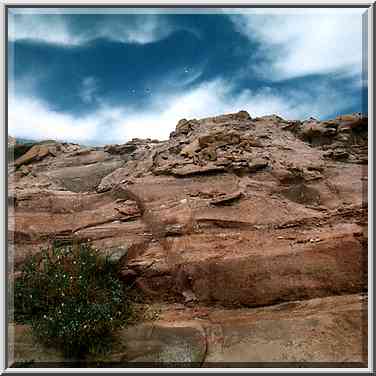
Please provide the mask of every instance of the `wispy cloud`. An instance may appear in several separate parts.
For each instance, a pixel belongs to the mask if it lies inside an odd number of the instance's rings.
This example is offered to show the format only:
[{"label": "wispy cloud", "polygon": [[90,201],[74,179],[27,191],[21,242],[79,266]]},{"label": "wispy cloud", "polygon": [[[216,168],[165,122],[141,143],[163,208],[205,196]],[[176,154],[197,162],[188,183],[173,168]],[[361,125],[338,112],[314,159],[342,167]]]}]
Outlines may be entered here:
[{"label": "wispy cloud", "polygon": [[88,104],[94,102],[96,98],[96,92],[98,88],[98,80],[91,76],[87,77],[85,77],[82,81],[81,89],[80,90],[79,95],[81,98],[83,102]]},{"label": "wispy cloud", "polygon": [[17,14],[13,15],[10,12],[9,17],[8,37],[10,41],[26,39],[33,39],[33,40],[62,45],[77,45],[82,42],[81,37],[70,32],[69,27],[64,18],[60,15],[48,14],[50,15],[26,14]]},{"label": "wispy cloud", "polygon": [[91,140],[93,136],[97,133],[97,128],[99,124],[95,117],[81,117],[77,118],[70,115],[54,111],[48,104],[39,99],[28,96],[10,96],[8,100],[8,120],[9,134],[21,137],[33,139],[47,139],[68,140],[80,142]]},{"label": "wispy cloud", "polygon": [[311,74],[344,73],[360,75],[362,63],[362,14],[365,10],[357,9],[332,9],[317,11],[300,9],[282,10],[273,9],[262,11],[230,16],[237,30],[247,36],[250,40],[261,44],[260,50],[265,59],[264,63],[254,68],[262,77],[277,80],[292,78]]},{"label": "wispy cloud", "polygon": [[340,110],[349,105],[340,94],[330,87],[316,87],[313,92],[290,91],[282,93],[276,91],[271,88],[266,88],[257,91],[243,90],[234,95],[234,87],[223,79],[200,84],[195,88],[183,94],[165,94],[155,95],[153,102],[149,107],[141,111],[130,108],[126,109],[108,104],[102,101],[97,110],[87,115],[74,116],[53,111],[48,104],[30,97],[11,96],[9,106],[9,133],[14,136],[41,139],[49,138],[86,143],[98,142],[102,144],[124,142],[135,137],[146,138],[167,139],[170,133],[181,118],[199,118],[242,110],[246,110],[253,116],[260,116],[274,113],[289,119],[306,118],[310,116],[323,117],[333,113],[333,108]]},{"label": "wispy cloud", "polygon": [[117,16],[103,17],[92,18],[91,24],[81,28],[73,24],[69,14],[48,14],[28,13],[24,14],[20,13],[10,14],[8,37],[11,41],[27,39],[65,46],[79,46],[98,38],[106,38],[113,41],[128,43],[144,44],[154,42],[166,37],[175,29],[166,20],[162,15],[148,14],[136,14],[126,18]]}]

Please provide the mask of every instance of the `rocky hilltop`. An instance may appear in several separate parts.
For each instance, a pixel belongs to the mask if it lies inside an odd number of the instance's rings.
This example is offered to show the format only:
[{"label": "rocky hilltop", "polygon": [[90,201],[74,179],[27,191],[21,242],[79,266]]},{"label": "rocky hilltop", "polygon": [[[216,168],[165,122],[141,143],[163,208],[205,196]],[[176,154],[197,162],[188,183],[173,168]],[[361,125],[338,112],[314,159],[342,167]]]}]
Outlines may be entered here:
[{"label": "rocky hilltop", "polygon": [[[18,158],[9,161],[9,238],[16,274],[25,259],[53,241],[69,242],[74,239],[88,242],[120,263],[123,281],[134,283],[147,299],[149,308],[158,314],[157,319],[129,328],[122,334],[130,346],[117,352],[107,361],[187,361],[209,366],[213,362],[345,362],[362,363],[366,362],[367,264],[367,188],[368,120],[360,114],[343,115],[329,121],[287,121],[275,115],[253,118],[245,110],[237,113],[196,120],[180,120],[167,141],[133,139],[125,144],[100,147],[83,147],[76,144],[47,141],[31,145],[9,145]],[[16,352],[20,358],[28,344],[21,341]]]}]

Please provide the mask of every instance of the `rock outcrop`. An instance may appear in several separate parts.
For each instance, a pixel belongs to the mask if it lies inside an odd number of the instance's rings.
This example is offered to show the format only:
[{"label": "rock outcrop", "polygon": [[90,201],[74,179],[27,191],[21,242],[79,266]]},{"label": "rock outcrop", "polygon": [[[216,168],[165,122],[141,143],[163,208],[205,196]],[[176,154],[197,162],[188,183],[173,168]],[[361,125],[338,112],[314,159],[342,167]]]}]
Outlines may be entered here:
[{"label": "rock outcrop", "polygon": [[[162,304],[172,310],[177,303],[184,322],[192,320],[192,304],[199,309],[209,307],[210,326],[205,320],[187,330],[187,343],[194,347],[193,352],[179,350],[168,359],[185,359],[189,362],[263,362],[267,361],[346,362],[365,362],[361,346],[360,314],[364,316],[366,301],[361,297],[367,290],[367,185],[368,120],[359,114],[345,115],[326,121],[288,121],[274,115],[253,119],[245,110],[238,113],[197,120],[181,120],[167,141],[136,139],[122,145],[84,148],[74,144],[51,142],[35,144],[9,166],[9,237],[17,271],[25,259],[53,241],[69,242],[75,239],[88,242],[118,260],[124,280],[135,284],[151,304]],[[179,329],[171,328],[173,319],[155,323],[171,333],[172,342],[166,345],[140,329],[130,336],[138,343],[151,341],[150,353],[125,354],[121,359],[144,361],[163,359],[161,348],[174,346],[178,349],[191,346],[173,339]],[[222,344],[203,349],[218,334],[224,338]],[[244,314],[244,319],[233,323],[231,318]],[[265,308],[282,302],[281,308]],[[353,337],[346,344],[340,339]],[[311,332],[316,339],[311,343]],[[290,320],[296,320],[296,329]]]},{"label": "rock outcrop", "polygon": [[244,367],[329,367],[333,365],[340,367],[362,367],[367,360],[366,297],[357,295],[345,295],[284,304],[258,309],[246,309],[226,310],[210,307],[184,308],[178,305],[164,305],[152,308],[159,312],[159,319],[155,321],[146,320],[143,324],[130,326],[126,329],[119,331],[116,336],[116,351],[105,356],[92,357],[84,362],[79,359],[65,359],[58,351],[44,347],[35,342],[28,327],[19,325],[11,328],[11,332],[16,340],[14,344],[14,357],[20,366],[26,364],[30,367],[103,367],[107,368],[138,367]]}]

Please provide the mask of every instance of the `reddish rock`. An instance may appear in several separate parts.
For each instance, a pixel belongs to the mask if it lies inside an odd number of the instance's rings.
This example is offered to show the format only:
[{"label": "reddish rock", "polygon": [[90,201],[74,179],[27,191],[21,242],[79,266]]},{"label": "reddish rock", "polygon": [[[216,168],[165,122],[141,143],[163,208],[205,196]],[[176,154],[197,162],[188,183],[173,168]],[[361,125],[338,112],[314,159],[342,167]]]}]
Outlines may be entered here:
[{"label": "reddish rock", "polygon": [[[368,145],[367,119],[355,114],[321,122],[315,119],[302,122],[285,120],[275,115],[252,119],[245,111],[198,120],[181,120],[169,140],[158,142],[136,139],[126,144],[95,148],[83,148],[74,144],[39,144],[21,157],[16,164],[22,169],[9,169],[9,202],[15,206],[9,212],[9,235],[16,271],[28,255],[38,253],[41,246],[48,246],[53,240],[68,241],[72,238],[88,241],[121,265],[124,278],[133,281],[153,303],[173,302],[189,305],[221,305],[229,308],[267,306],[277,303],[326,297],[335,304],[339,295],[364,293],[367,288],[367,160]],[[345,307],[347,313],[339,317],[339,323],[323,318],[322,329],[334,328],[333,337],[318,334],[319,343],[289,357],[291,346],[282,342],[282,336],[261,341],[247,340],[254,351],[254,357],[239,344],[212,359],[236,359],[236,348],[242,358],[263,359],[257,347],[273,354],[272,359],[314,359],[313,351],[317,351],[317,359],[324,359],[324,340],[336,341],[344,333],[349,333],[346,320],[354,319],[354,330],[359,331],[358,322]],[[284,325],[293,333],[293,328],[280,318],[268,330]],[[346,348],[343,352],[350,359],[359,359],[357,350],[352,352]],[[310,322],[302,302],[301,308],[307,315],[297,325],[301,328]],[[342,359],[337,351],[327,348],[332,359]],[[349,348],[357,349],[358,339],[348,344]],[[330,312],[327,304],[314,307]],[[253,328],[259,334],[264,324]],[[308,332],[304,332],[304,342],[308,337]]]}]

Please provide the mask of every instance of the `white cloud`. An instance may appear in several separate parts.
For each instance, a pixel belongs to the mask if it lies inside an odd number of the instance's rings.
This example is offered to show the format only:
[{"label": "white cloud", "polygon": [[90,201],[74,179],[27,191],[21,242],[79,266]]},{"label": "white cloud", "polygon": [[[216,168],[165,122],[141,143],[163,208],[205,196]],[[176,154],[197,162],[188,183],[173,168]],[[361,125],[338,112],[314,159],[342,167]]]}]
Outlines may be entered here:
[{"label": "white cloud", "polygon": [[99,24],[97,30],[93,32],[98,34],[98,36],[121,42],[144,44],[153,42],[167,37],[174,29],[162,17],[155,15],[133,15],[131,19],[127,19],[126,23],[118,19],[117,21],[113,22],[104,21]]},{"label": "white cloud", "polygon": [[179,120],[183,118],[199,118],[246,110],[254,117],[271,114],[277,114],[288,119],[306,118],[312,115],[319,118],[341,110],[349,105],[341,96],[329,87],[318,86],[312,94],[291,91],[281,94],[268,88],[254,92],[245,89],[234,95],[232,86],[223,80],[217,80],[203,84],[181,95],[171,94],[156,95],[151,106],[143,111],[101,103],[97,110],[87,115],[82,115],[77,117],[53,111],[46,103],[29,97],[11,96],[9,106],[9,134],[15,136],[36,139],[53,139],[86,143],[96,143],[100,144],[125,142],[135,137],[146,138],[167,139]]},{"label": "white cloud", "polygon": [[360,74],[362,66],[362,14],[365,9],[329,9],[324,11],[302,10],[284,10],[272,9],[267,11],[232,15],[230,17],[238,31],[244,34],[252,41],[257,41],[261,43],[261,52],[268,58],[268,62],[257,67],[258,73],[265,77],[278,80],[313,74],[339,73]]},{"label": "white cloud", "polygon": [[22,39],[32,39],[49,43],[64,45],[77,45],[81,43],[80,37],[71,33],[67,24],[62,16],[53,14],[47,15],[25,14],[20,14],[12,15],[10,12],[8,31],[8,38],[12,41]]},{"label": "white cloud", "polygon": [[95,94],[98,88],[98,83],[97,81],[94,77],[90,76],[89,77],[85,77],[82,81],[81,89],[80,90],[79,95],[84,103],[91,103],[96,100],[96,96]]},{"label": "white cloud", "polygon": [[135,14],[128,18],[110,18],[98,20],[92,27],[81,30],[74,30],[71,24],[69,24],[69,14],[52,14],[18,13],[14,14],[10,13],[8,32],[8,38],[12,41],[23,39],[30,39],[65,46],[78,46],[89,42],[97,38],[106,38],[113,41],[128,43],[146,44],[162,39],[168,36],[173,30],[172,26],[168,24],[164,18],[160,16],[151,14],[143,15],[139,15]]},{"label": "white cloud", "polygon": [[54,111],[45,103],[37,99],[31,97],[15,96],[9,96],[8,117],[9,134],[21,137],[33,139],[49,139],[68,140],[81,142],[92,139],[92,137],[96,135],[98,124],[89,117],[85,118],[75,118],[72,116]]}]

